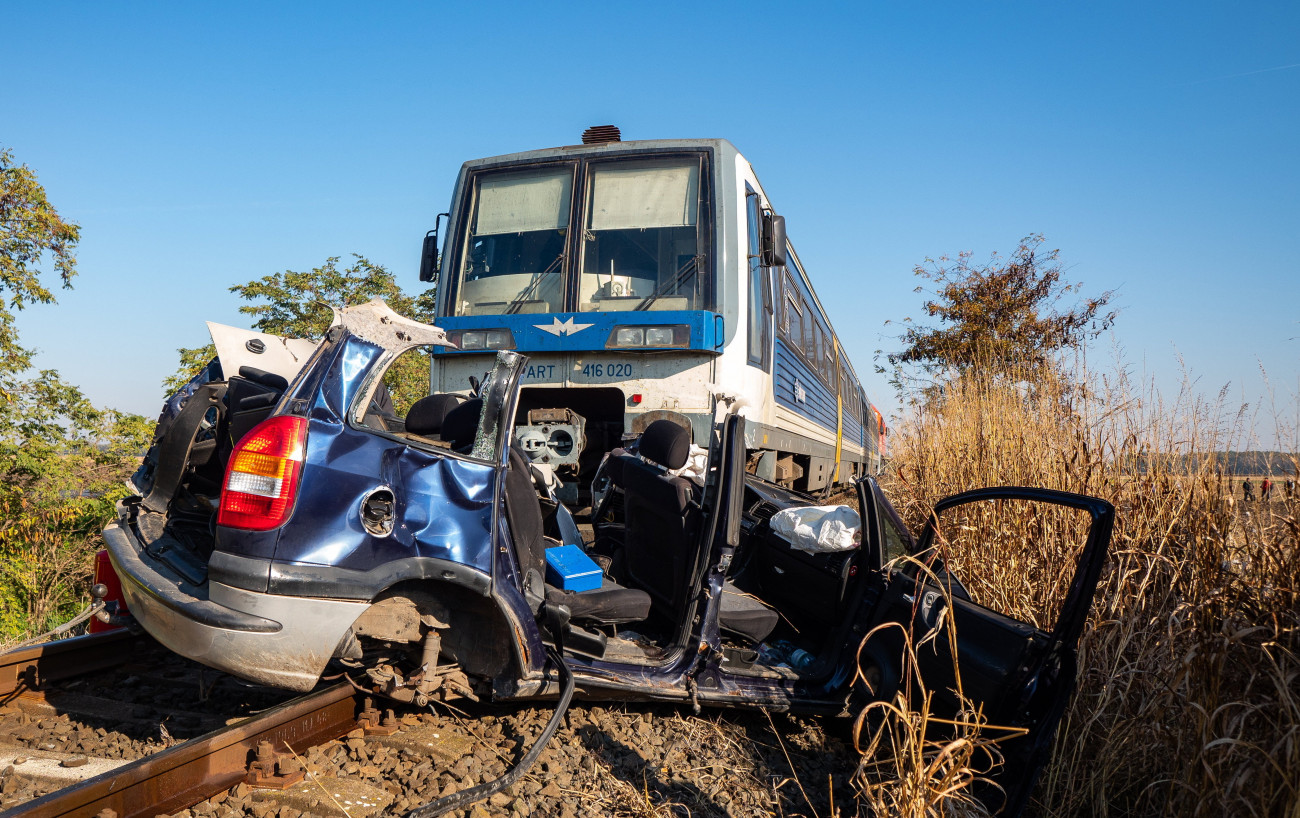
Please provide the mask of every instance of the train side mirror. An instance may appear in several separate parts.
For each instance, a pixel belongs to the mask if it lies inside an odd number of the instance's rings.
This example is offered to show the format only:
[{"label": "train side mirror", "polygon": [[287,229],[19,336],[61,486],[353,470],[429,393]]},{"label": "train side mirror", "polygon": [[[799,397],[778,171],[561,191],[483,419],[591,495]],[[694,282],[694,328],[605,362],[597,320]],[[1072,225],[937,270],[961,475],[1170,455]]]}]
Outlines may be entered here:
[{"label": "train side mirror", "polygon": [[419,274],[419,280],[423,282],[430,282],[435,280],[438,270],[438,243],[440,223],[443,217],[448,217],[449,213],[439,213],[436,218],[434,229],[427,233],[423,242]]},{"label": "train side mirror", "polygon": [[424,237],[419,272],[419,280],[423,282],[430,282],[434,280],[437,272],[438,264],[438,239],[437,230],[428,232]]},{"label": "train side mirror", "polygon": [[763,265],[769,267],[784,267],[787,263],[787,244],[785,224],[785,217],[773,214],[769,211],[764,213],[763,220]]}]

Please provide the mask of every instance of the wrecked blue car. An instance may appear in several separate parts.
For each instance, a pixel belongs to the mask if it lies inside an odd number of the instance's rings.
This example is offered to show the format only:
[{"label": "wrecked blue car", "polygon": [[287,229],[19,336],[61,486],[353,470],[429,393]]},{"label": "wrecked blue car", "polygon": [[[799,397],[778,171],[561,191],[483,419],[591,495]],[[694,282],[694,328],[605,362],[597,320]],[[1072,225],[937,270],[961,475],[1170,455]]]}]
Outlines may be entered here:
[{"label": "wrecked blue car", "polygon": [[1075,679],[1075,648],[1109,542],[1114,509],[1102,500],[1040,489],[988,488],[947,499],[937,509],[1017,499],[1073,508],[1090,520],[1069,594],[1053,627],[1037,628],[976,604],[951,572],[924,572],[905,556],[935,554],[935,522],[915,541],[871,478],[856,483],[859,526],[851,548],[804,548],[773,531],[774,514],[817,505],[817,500],[747,474],[744,408],[718,399],[715,430],[704,466],[685,473],[692,434],[671,420],[660,420],[606,455],[593,485],[593,508],[573,509],[557,500],[552,481],[512,442],[524,355],[505,350],[483,356],[486,376],[460,394],[429,394],[402,408],[391,399],[397,363],[451,343],[441,329],[404,318],[377,301],[340,311],[319,343],[212,326],[219,357],[167,403],[152,447],[105,538],[131,614],[152,636],[177,653],[251,681],[297,690],[310,690],[332,665],[375,694],[416,704],[460,698],[503,700],[568,696],[770,708],[836,714],[891,695],[908,681],[897,642],[886,634],[863,645],[864,635],[891,621],[921,637],[945,617],[956,624],[955,656],[947,639],[930,639],[917,648],[917,664],[941,700],[961,706],[946,684],[958,662],[969,698],[982,705],[990,721],[1028,731],[1006,745],[1007,766],[1022,784],[1041,763]]}]

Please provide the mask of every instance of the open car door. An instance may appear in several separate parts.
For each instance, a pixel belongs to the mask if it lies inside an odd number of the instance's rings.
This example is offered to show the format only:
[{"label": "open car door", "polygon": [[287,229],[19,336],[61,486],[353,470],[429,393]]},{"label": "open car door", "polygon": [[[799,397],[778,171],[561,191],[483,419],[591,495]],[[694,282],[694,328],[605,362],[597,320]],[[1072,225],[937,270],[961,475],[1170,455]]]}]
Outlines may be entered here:
[{"label": "open car door", "polygon": [[[929,518],[912,558],[893,559],[885,566],[887,584],[875,617],[875,623],[899,622],[910,636],[916,664],[910,673],[905,660],[892,681],[918,680],[932,695],[932,715],[951,718],[966,706],[980,707],[993,737],[1004,734],[995,728],[1019,728],[997,745],[1005,763],[989,775],[1005,793],[988,786],[975,792],[994,812],[1005,805],[1005,815],[1019,814],[1050,751],[1053,736],[1076,683],[1076,648],[1106,556],[1114,519],[1114,506],[1098,498],[1044,489],[1001,487],[971,491],[943,499]],[[866,519],[889,528],[890,519],[880,510],[888,506],[874,481],[862,481],[859,497]],[[875,632],[895,657],[903,655],[897,627]],[[883,548],[886,559],[900,556],[906,536],[894,532],[895,547]],[[1066,553],[1075,557],[1073,574],[1067,569]],[[868,646],[868,652],[880,655],[880,645]]]}]

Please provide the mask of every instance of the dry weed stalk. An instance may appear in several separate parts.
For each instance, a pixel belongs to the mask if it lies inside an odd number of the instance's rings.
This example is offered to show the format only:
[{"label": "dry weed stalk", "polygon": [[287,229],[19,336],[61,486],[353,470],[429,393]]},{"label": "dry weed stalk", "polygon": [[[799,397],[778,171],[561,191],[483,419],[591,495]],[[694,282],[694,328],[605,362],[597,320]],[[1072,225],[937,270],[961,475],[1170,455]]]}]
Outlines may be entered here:
[{"label": "dry weed stalk", "polygon": [[[913,636],[901,623],[882,623],[865,636],[858,651],[859,681],[871,684],[861,675],[863,646],[895,629],[900,632],[902,680],[894,697],[870,703],[858,714],[853,727],[854,746],[861,758],[854,780],[860,800],[872,814],[921,818],[989,814],[975,792],[977,785],[987,791],[999,789],[988,776],[1002,761],[997,742],[1026,731],[988,724],[980,708],[965,695],[959,667],[954,667],[956,697],[962,706],[955,719],[938,717],[933,691],[929,689],[919,670],[916,651],[932,640],[947,639],[950,655],[957,656],[957,632],[952,618],[942,614],[936,626],[914,643]],[[943,596],[943,611],[950,610],[952,594],[931,571],[928,565],[913,558],[904,558],[930,579]]]},{"label": "dry weed stalk", "polygon": [[[971,373],[956,379],[900,426],[893,439],[892,499],[917,529],[936,500],[959,490],[994,485],[1041,486],[1094,495],[1111,501],[1119,511],[1109,559],[1080,646],[1080,687],[1058,733],[1053,761],[1041,778],[1030,813],[1045,815],[1300,815],[1300,500],[1245,506],[1232,497],[1232,476],[1216,455],[1251,435],[1245,411],[1229,412],[1222,394],[1215,401],[1198,397],[1189,381],[1172,402],[1129,376],[1093,377],[1080,365],[1069,379]],[[948,556],[958,575],[978,585],[976,596],[1041,626],[1049,624],[1062,579],[1072,574],[1077,554],[1059,547],[1069,527],[1033,529],[1034,521],[1020,521],[1021,537],[1041,536],[1036,551],[1016,554],[1001,548],[958,547]]]}]

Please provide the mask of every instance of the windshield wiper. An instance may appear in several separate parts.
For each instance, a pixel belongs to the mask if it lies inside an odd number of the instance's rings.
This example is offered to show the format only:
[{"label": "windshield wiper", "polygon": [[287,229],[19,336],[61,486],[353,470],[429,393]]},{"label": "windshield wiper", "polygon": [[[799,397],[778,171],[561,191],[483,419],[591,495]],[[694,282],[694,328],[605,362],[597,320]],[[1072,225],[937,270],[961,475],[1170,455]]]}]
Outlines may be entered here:
[{"label": "windshield wiper", "polygon": [[635,307],[634,311],[644,311],[659,298],[669,292],[669,290],[674,290],[698,271],[699,255],[692,257],[678,270],[674,276],[659,286],[654,292]]},{"label": "windshield wiper", "polygon": [[527,287],[514,299],[510,302],[503,314],[517,314],[523,305],[535,291],[543,278],[555,270],[563,260],[565,254],[561,253],[547,268],[534,275]]}]

